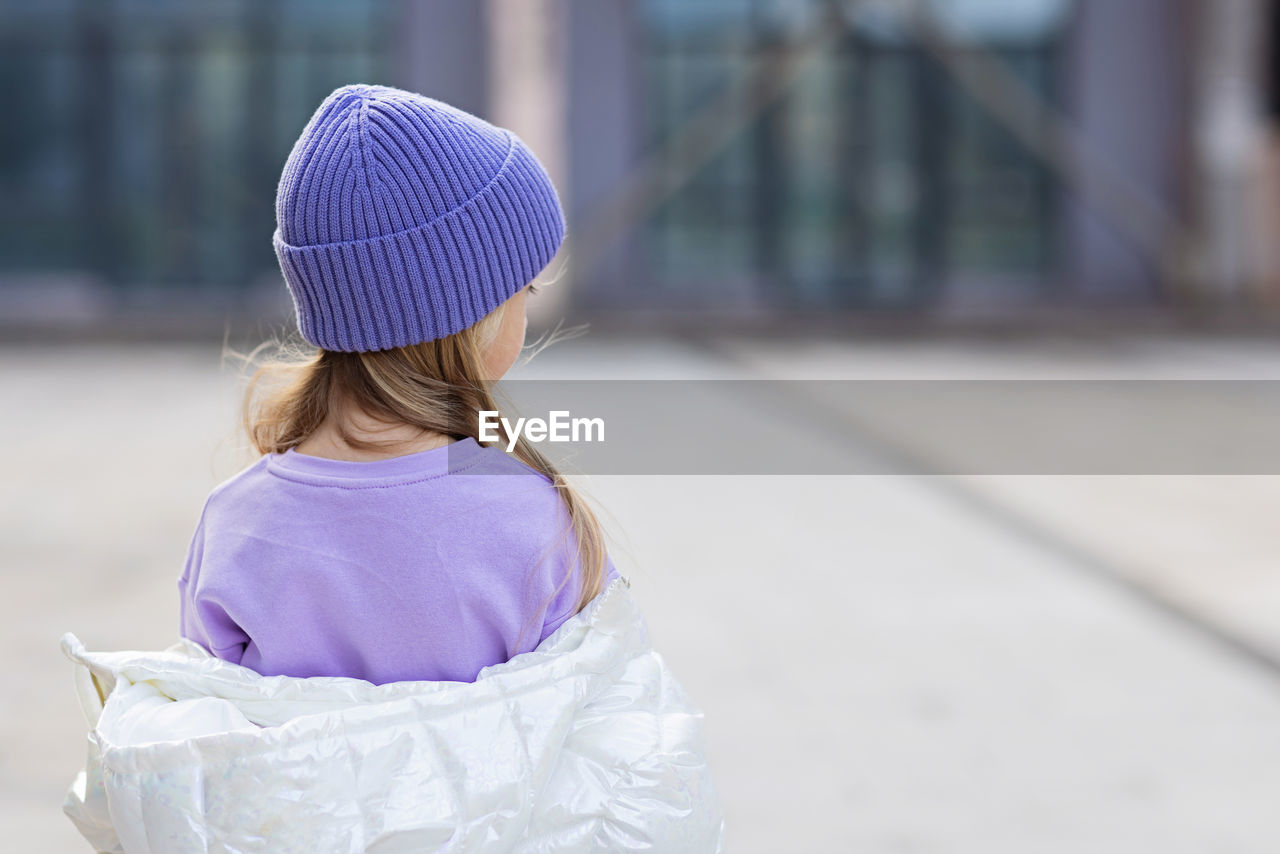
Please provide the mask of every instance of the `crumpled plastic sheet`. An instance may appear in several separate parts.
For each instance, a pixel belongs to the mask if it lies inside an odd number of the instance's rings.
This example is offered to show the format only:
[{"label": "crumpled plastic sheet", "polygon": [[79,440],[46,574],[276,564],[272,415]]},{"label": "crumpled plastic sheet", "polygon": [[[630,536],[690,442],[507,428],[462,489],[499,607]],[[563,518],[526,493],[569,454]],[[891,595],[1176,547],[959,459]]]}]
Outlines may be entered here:
[{"label": "crumpled plastic sheet", "polygon": [[76,663],[76,686],[89,724],[88,759],[67,794],[63,809],[96,851],[133,854],[299,852],[586,852],[591,851],[722,852],[725,825],[705,750],[702,715],[650,644],[644,620],[625,579],[618,579],[534,650],[481,671],[475,682],[399,682],[378,686],[354,678],[265,676],[214,657],[185,639],[161,652],[88,652],[71,632],[62,637],[62,650]]}]

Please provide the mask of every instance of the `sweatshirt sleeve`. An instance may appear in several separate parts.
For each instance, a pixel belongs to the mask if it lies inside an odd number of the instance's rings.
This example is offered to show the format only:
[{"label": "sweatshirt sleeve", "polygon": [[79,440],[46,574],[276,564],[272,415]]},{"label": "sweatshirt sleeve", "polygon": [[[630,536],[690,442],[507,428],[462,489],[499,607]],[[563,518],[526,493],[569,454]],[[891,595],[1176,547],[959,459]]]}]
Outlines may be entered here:
[{"label": "sweatshirt sleeve", "polygon": [[239,664],[249,641],[247,634],[235,623],[217,593],[206,584],[200,573],[205,539],[205,515],[203,511],[190,544],[184,570],[178,582],[179,594],[179,631],[181,636],[196,642],[216,657]]},{"label": "sweatshirt sleeve", "polygon": [[[578,612],[577,607],[581,584],[580,563],[575,556],[573,562],[574,576],[559,592],[548,607],[546,613],[546,619],[538,641],[540,643],[556,631],[561,625]],[[604,559],[605,578],[602,587],[608,585],[619,574],[607,552]]]}]

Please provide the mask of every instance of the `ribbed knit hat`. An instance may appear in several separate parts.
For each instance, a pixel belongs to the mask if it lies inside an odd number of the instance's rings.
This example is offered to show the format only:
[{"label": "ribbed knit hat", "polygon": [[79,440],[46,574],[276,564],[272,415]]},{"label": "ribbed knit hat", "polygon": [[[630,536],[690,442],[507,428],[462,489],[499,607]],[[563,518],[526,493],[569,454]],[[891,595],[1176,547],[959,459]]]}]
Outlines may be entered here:
[{"label": "ribbed knit hat", "polygon": [[514,134],[442,102],[399,89],[374,85],[347,85],[334,90],[319,106],[293,147],[278,185],[274,247],[295,305],[299,328],[306,341],[325,349],[350,352],[388,349],[445,337],[474,324],[534,279],[553,257],[564,236],[563,212],[550,178],[532,153]]}]

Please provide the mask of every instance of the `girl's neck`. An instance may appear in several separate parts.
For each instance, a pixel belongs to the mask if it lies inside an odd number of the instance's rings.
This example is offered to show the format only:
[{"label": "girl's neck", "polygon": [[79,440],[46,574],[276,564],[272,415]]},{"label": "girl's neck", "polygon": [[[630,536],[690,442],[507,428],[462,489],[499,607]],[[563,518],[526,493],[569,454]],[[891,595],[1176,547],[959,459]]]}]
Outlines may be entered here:
[{"label": "girl's neck", "polygon": [[358,462],[379,460],[411,454],[445,446],[453,441],[453,437],[431,432],[424,432],[419,428],[406,424],[383,425],[373,430],[353,423],[346,424],[346,435],[358,441],[376,442],[381,446],[373,449],[350,445],[334,425],[331,418],[326,418],[320,427],[293,449],[298,453],[324,458]]}]

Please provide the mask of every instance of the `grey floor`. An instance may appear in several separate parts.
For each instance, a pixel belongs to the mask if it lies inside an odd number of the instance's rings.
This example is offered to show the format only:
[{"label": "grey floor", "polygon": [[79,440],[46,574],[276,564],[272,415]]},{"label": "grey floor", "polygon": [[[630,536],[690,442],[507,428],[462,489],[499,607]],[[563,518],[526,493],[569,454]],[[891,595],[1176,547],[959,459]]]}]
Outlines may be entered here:
[{"label": "grey floor", "polygon": [[[616,559],[645,608],[656,644],[703,710],[734,851],[1001,852],[1243,852],[1269,854],[1280,844],[1280,531],[1275,524],[1280,476],[938,476],[926,472],[876,476],[587,475],[577,479],[602,510]],[[0,694],[0,819],[6,851],[88,851],[59,809],[64,792],[84,758],[84,727],[57,639],[72,630],[91,648],[151,648],[171,643],[176,631],[176,579],[205,493],[249,460],[235,437],[236,377],[219,363],[216,345],[0,349],[0,398],[10,403],[1,422],[0,569],[9,591],[0,610],[6,680]],[[692,378],[1280,378],[1280,343],[1232,340],[851,343],[723,340],[697,346],[664,339],[610,341],[593,336],[549,349],[513,377]],[[763,412],[744,404],[740,419],[786,418],[791,442],[877,453],[879,440],[848,423],[803,432],[820,419],[791,398]]]}]

